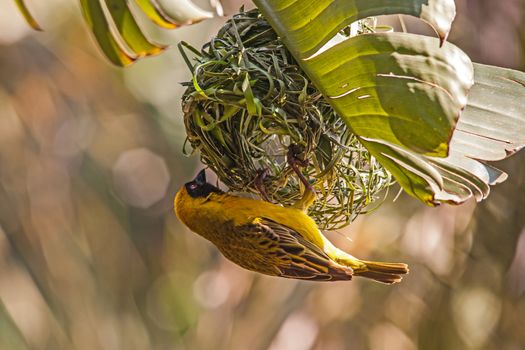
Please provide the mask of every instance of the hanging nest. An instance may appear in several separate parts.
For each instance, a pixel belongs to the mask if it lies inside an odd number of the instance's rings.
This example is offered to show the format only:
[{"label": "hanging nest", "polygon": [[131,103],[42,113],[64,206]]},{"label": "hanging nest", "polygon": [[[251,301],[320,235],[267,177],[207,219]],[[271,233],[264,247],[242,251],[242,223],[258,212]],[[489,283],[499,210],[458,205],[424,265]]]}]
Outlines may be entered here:
[{"label": "hanging nest", "polygon": [[286,155],[291,144],[300,150],[300,157],[308,163],[301,171],[317,191],[317,200],[308,213],[322,229],[337,229],[347,225],[375,201],[380,191],[392,184],[390,175],[361,144],[309,80],[268,23],[257,10],[246,12],[242,11],[228,21],[215,37],[199,51],[184,43],[179,47],[191,50],[195,56],[196,63],[191,63],[187,56],[183,55],[192,70],[193,78],[183,96],[183,109],[188,141],[194,150],[198,150],[203,163],[210,167],[231,190],[261,194],[262,188],[267,200],[286,205],[292,204],[302,196],[301,183],[287,162]]}]

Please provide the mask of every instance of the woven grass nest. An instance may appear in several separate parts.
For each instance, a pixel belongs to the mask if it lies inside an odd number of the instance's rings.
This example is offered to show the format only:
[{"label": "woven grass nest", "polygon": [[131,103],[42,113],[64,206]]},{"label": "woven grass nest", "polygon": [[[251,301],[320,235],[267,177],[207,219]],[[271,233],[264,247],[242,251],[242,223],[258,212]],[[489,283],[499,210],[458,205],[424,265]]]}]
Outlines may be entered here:
[{"label": "woven grass nest", "polygon": [[[300,150],[300,157],[308,164],[300,169],[316,191],[318,199],[308,212],[322,229],[337,229],[346,226],[360,214],[370,209],[373,202],[380,197],[379,193],[392,184],[390,175],[365,149],[306,76],[268,23],[257,10],[240,11],[199,51],[184,43],[181,47],[186,61],[192,70],[193,78],[183,96],[183,108],[187,139],[193,150],[200,151],[201,161],[212,169],[230,190],[261,195],[261,187],[266,194],[263,199],[289,206],[301,197],[303,186],[287,161],[286,155],[291,144]],[[187,48],[195,56],[193,62],[186,56]]]}]

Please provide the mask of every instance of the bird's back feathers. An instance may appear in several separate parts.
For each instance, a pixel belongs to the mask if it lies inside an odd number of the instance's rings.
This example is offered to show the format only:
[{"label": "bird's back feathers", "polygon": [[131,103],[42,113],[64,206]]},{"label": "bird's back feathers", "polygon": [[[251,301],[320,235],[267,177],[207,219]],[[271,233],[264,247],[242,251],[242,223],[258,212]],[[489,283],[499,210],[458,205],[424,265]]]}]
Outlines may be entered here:
[{"label": "bird's back feathers", "polygon": [[256,225],[273,233],[274,241],[277,245],[279,250],[287,257],[285,262],[279,265],[280,275],[282,277],[301,279],[324,281],[347,280],[351,280],[353,272],[351,268],[336,263],[319,247],[308,241],[296,231],[281,224],[265,218],[260,218]]}]

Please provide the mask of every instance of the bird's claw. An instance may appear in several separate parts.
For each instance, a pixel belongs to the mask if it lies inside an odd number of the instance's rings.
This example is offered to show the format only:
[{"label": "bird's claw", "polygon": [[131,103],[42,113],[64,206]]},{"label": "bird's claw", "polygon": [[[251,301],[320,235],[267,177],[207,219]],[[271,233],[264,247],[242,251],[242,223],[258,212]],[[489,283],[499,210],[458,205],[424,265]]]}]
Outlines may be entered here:
[{"label": "bird's claw", "polygon": [[266,191],[266,187],[264,183],[265,178],[268,176],[269,170],[267,167],[266,169],[262,169],[258,171],[258,174],[254,181],[255,186],[264,200],[268,202],[272,202]]},{"label": "bird's claw", "polygon": [[295,144],[291,144],[288,149],[287,156],[287,161],[301,181],[305,187],[307,191],[315,193],[314,189],[310,183],[305,177],[300,170],[299,167],[306,167],[309,163],[307,159],[302,159],[298,157],[303,151],[299,145]]},{"label": "bird's claw", "polygon": [[287,157],[287,161],[290,166],[298,165],[302,167],[306,167],[309,163],[307,159],[304,159],[300,158],[301,152],[302,154],[304,150],[298,145],[296,144],[291,144],[288,148]]}]

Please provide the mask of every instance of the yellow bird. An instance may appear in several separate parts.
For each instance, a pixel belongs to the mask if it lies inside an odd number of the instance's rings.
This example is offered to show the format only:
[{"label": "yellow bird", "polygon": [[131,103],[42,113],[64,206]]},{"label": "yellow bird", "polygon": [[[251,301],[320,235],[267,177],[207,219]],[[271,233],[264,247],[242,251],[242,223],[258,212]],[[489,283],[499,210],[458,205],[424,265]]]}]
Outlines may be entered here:
[{"label": "yellow bird", "polygon": [[360,260],[334,246],[321,232],[313,219],[306,214],[307,209],[315,199],[315,194],[307,188],[301,200],[292,207],[285,207],[260,200],[245,198],[225,193],[206,181],[205,171],[203,169],[193,181],[186,183],[177,193],[174,203],[177,217],[193,231],[210,241],[219,249],[226,258],[246,269],[269,275],[297,279],[326,281],[349,280],[355,275],[364,277],[389,284],[401,281],[403,275],[408,273],[407,264],[375,262]]}]

